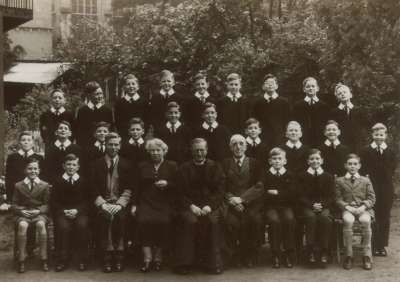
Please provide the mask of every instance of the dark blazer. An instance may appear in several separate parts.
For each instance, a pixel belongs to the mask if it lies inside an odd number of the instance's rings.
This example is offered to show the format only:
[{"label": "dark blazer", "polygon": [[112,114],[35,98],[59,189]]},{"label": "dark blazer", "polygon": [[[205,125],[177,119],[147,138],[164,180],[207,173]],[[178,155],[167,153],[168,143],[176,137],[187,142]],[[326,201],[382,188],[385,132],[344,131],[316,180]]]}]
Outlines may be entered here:
[{"label": "dark blazer", "polygon": [[123,140],[121,147],[120,154],[120,156],[129,161],[132,167],[137,167],[138,164],[148,159],[148,155],[146,150],[145,149],[145,143],[144,143],[139,146],[129,144],[128,140]]},{"label": "dark blazer", "polygon": [[242,97],[235,102],[233,102],[229,97],[225,96],[218,100],[216,106],[217,106],[218,118],[219,123],[225,125],[229,129],[232,134],[243,134],[243,129],[246,121],[249,116],[249,112],[250,108],[248,98]]},{"label": "dark blazer", "polygon": [[[5,182],[7,199],[8,203],[12,201],[14,189],[17,182],[22,181],[25,177],[25,169],[27,158],[21,155],[17,152],[10,154],[7,158],[5,169]],[[43,156],[35,153],[29,157],[34,157],[38,159],[40,163],[39,164],[40,168],[43,169]],[[42,169],[41,175],[43,175],[43,171]]]},{"label": "dark blazer", "polygon": [[86,105],[85,105],[78,109],[77,116],[75,126],[76,138],[78,146],[79,144],[83,148],[85,148],[94,142],[94,137],[93,137],[95,125],[98,122],[103,121],[109,123],[113,126],[113,116],[112,111],[110,107],[106,105],[104,105],[98,109],[96,108],[92,110]]},{"label": "dark blazer", "polygon": [[335,185],[334,178],[330,173],[324,172],[317,176],[312,175],[307,172],[303,172],[298,178],[298,188],[300,192],[299,204],[303,207],[308,208],[312,208],[312,205],[317,202],[322,204],[323,208],[327,208],[330,209],[335,201]]},{"label": "dark blazer", "polygon": [[349,115],[345,110],[341,110],[337,106],[330,111],[329,118],[338,122],[340,127],[341,133],[340,137],[344,144],[350,147],[352,150],[356,150],[360,143],[358,140],[361,133],[361,118],[360,114],[359,109],[355,107],[349,111]]},{"label": "dark blazer", "polygon": [[186,98],[181,94],[175,91],[175,94],[171,95],[167,98],[163,97],[158,91],[157,93],[153,93],[150,99],[149,107],[150,107],[149,111],[150,123],[155,127],[161,126],[166,120],[165,116],[167,108],[168,103],[173,101],[179,104],[183,110],[182,115],[184,118],[185,114],[184,110],[185,108]]},{"label": "dark blazer", "polygon": [[247,143],[247,145],[246,156],[257,159],[262,165],[266,165],[268,162],[269,150],[270,152],[271,146],[263,141],[261,141],[261,143],[257,145],[254,146]]},{"label": "dark blazer", "polygon": [[286,166],[288,170],[297,175],[303,172],[307,169],[308,165],[307,163],[308,155],[310,148],[306,145],[303,144],[299,149],[287,147],[286,143],[280,146],[281,150],[282,149],[286,152],[287,164]]},{"label": "dark blazer", "polygon": [[40,116],[39,125],[41,136],[45,144],[50,144],[54,142],[56,138],[55,136],[55,132],[60,121],[68,121],[71,125],[74,130],[74,115],[75,114],[70,111],[65,111],[59,115],[56,115],[49,110],[45,112]]},{"label": "dark blazer", "polygon": [[325,144],[322,144],[319,149],[321,150],[323,159],[324,159],[323,167],[325,171],[333,175],[339,176],[343,176],[346,172],[344,165],[346,160],[347,155],[351,152],[350,148],[344,144],[340,144],[334,148]]},{"label": "dark blazer", "polygon": [[200,137],[206,139],[208,146],[208,155],[207,153],[208,158],[213,160],[220,161],[230,156],[230,152],[229,145],[231,134],[228,128],[221,124],[219,124],[218,127],[211,132],[205,129],[201,126],[195,131],[194,138]]},{"label": "dark blazer", "polygon": [[216,99],[212,96],[211,95],[207,97],[205,101],[204,104],[203,104],[196,96],[192,95],[186,99],[185,104],[185,110],[184,108],[185,115],[183,119],[186,123],[186,124],[192,128],[196,128],[200,126],[203,121],[202,119],[202,115],[204,108],[205,103],[210,102],[215,104],[216,103]]},{"label": "dark blazer", "polygon": [[223,171],[220,165],[215,161],[207,159],[203,165],[199,166],[195,165],[192,160],[185,163],[179,168],[178,175],[179,184],[181,191],[181,207],[184,211],[188,210],[191,204],[193,204],[201,208],[207,205],[210,206],[213,211],[217,210],[222,204],[224,199],[224,192],[226,179]]},{"label": "dark blazer", "polygon": [[268,102],[262,95],[255,100],[253,107],[253,115],[260,123],[262,130],[262,139],[268,143],[274,145],[276,145],[283,142],[285,134],[284,134],[287,124],[289,120],[290,110],[289,104],[287,99],[280,96]]},{"label": "dark blazer", "polygon": [[328,106],[321,100],[314,104],[310,105],[303,100],[301,100],[294,104],[292,115],[292,119],[297,121],[302,125],[303,139],[304,143],[312,147],[318,146],[324,139],[323,133],[325,125],[326,124],[329,112]]},{"label": "dark blazer", "polygon": [[[296,192],[294,180],[295,180],[294,175],[288,171],[284,174],[280,176],[273,175],[269,170],[265,170],[262,176],[261,180],[265,193],[264,191],[265,208],[271,208],[283,206],[292,206],[295,199],[298,194]],[[278,190],[278,195],[271,195],[267,193],[267,190],[272,190],[270,189],[274,189]]]},{"label": "dark blazer", "polygon": [[128,136],[128,128],[129,120],[134,117],[138,117],[142,119],[147,127],[148,120],[149,106],[149,100],[141,96],[138,100],[129,102],[124,98],[120,98],[115,104],[114,109],[115,125],[118,132],[121,136],[126,137]]},{"label": "dark blazer", "polygon": [[165,159],[174,161],[180,164],[190,159],[190,152],[189,148],[193,135],[191,128],[183,124],[177,129],[175,133],[172,133],[171,130],[166,127],[166,123],[162,126],[156,128],[154,132],[154,136],[163,140],[168,146],[168,152]]},{"label": "dark blazer", "polygon": [[241,168],[240,169],[232,157],[222,160],[222,166],[223,170],[226,177],[225,196],[226,200],[232,197],[241,197],[243,200],[246,206],[253,207],[257,206],[261,208],[264,190],[261,183],[257,184],[260,180],[261,167],[259,162],[255,159],[247,157],[244,158]]},{"label": "dark blazer", "polygon": [[88,183],[81,177],[76,181],[72,184],[67,181],[61,176],[60,176],[55,179],[53,186],[50,199],[50,203],[52,210],[54,216],[64,215],[64,210],[69,209],[77,209],[79,215],[84,215],[88,214],[89,206],[92,206],[93,204],[89,202],[90,198]]},{"label": "dark blazer", "polygon": [[16,183],[12,201],[12,209],[17,216],[23,216],[21,213],[22,210],[31,209],[36,209],[40,210],[40,214],[44,215],[48,213],[48,205],[50,194],[50,185],[46,182],[40,180],[39,184],[34,184],[33,189],[30,191],[29,186],[22,181]]}]

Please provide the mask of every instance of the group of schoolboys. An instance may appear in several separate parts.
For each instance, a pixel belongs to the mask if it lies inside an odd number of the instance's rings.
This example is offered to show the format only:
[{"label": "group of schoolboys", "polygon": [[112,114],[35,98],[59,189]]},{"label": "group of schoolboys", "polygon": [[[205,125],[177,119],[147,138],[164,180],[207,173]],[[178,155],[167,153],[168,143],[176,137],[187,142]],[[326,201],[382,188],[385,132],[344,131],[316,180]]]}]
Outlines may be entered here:
[{"label": "group of schoolboys", "polygon": [[[307,259],[312,264],[320,263],[324,268],[328,262],[330,237],[336,208],[340,209],[343,226],[343,238],[345,249],[344,268],[351,269],[353,260],[352,243],[352,229],[355,219],[362,223],[363,267],[368,270],[372,268],[372,254],[385,257],[388,244],[391,209],[394,191],[392,181],[395,165],[395,156],[386,143],[387,127],[379,122],[372,127],[372,143],[360,151],[359,155],[353,154],[358,148],[357,131],[360,127],[357,117],[357,110],[351,102],[352,94],[347,86],[340,84],[334,89],[339,105],[331,110],[317,95],[319,89],[317,81],[311,77],[304,79],[303,88],[306,97],[291,107],[287,99],[279,96],[277,79],[272,75],[266,75],[262,86],[263,94],[252,100],[241,93],[241,77],[237,74],[229,74],[226,82],[228,93],[219,99],[208,92],[209,83],[205,74],[198,74],[194,80],[195,95],[182,95],[174,91],[175,79],[170,71],[162,71],[160,81],[160,91],[149,97],[140,94],[138,79],[133,75],[126,75],[124,82],[124,95],[115,104],[113,109],[106,105],[100,84],[90,81],[86,86],[87,102],[74,114],[66,109],[66,97],[61,89],[51,91],[51,108],[40,117],[40,131],[45,144],[45,158],[33,151],[33,135],[29,132],[21,132],[19,139],[19,150],[8,156],[6,167],[6,195],[16,215],[16,239],[18,250],[18,272],[25,272],[25,262],[28,230],[33,224],[38,233],[43,270],[48,271],[47,242],[47,225],[51,213],[55,226],[55,239],[57,256],[56,271],[63,271],[67,266],[71,255],[70,246],[71,236],[75,235],[80,271],[87,269],[89,241],[95,240],[104,252],[103,271],[122,271],[126,220],[131,200],[135,195],[135,167],[148,157],[144,148],[146,131],[151,127],[154,136],[163,140],[168,146],[167,159],[182,164],[191,160],[191,139],[199,138],[205,139],[207,158],[221,163],[236,156],[230,151],[231,135],[244,134],[246,156],[261,167],[255,182],[262,191],[259,195],[263,208],[259,211],[263,226],[267,223],[271,246],[273,267],[293,267],[295,248],[296,221],[301,220],[304,224]],[[227,192],[224,205],[232,205],[239,212],[246,207],[246,201]],[[375,250],[371,250],[371,218],[376,220]],[[255,254],[237,259],[250,267],[255,263]],[[175,269],[185,275],[190,269],[186,265]],[[223,265],[214,265],[213,273],[221,273]],[[246,230],[240,230],[245,234],[238,239],[246,241]],[[223,225],[224,220],[220,218],[217,223]]]}]

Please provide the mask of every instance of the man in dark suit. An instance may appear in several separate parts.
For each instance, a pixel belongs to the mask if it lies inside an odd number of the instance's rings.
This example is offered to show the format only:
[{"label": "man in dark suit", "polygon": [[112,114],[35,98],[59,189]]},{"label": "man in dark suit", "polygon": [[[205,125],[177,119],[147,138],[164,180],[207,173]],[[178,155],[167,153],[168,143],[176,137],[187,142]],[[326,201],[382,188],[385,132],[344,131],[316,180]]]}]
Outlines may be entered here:
[{"label": "man in dark suit", "polygon": [[98,226],[101,238],[102,249],[104,253],[103,262],[103,271],[107,273],[114,271],[118,272],[123,270],[124,237],[127,211],[127,207],[130,201],[132,192],[132,170],[129,162],[118,155],[121,144],[121,137],[116,133],[109,133],[106,137],[106,156],[95,161],[93,165],[91,181],[95,205],[98,209]]},{"label": "man in dark suit", "polygon": [[[218,274],[222,273],[222,261],[220,249],[221,243],[221,235],[220,224],[224,191],[225,177],[221,167],[215,162],[206,158],[207,154],[207,142],[201,138],[195,138],[191,144],[191,148],[193,160],[185,163],[179,169],[179,176],[181,192],[180,223],[177,233],[176,260],[176,272],[180,274],[188,274],[190,267],[194,265],[196,258],[206,270],[214,274]],[[195,257],[196,246],[200,252],[200,256]]]}]

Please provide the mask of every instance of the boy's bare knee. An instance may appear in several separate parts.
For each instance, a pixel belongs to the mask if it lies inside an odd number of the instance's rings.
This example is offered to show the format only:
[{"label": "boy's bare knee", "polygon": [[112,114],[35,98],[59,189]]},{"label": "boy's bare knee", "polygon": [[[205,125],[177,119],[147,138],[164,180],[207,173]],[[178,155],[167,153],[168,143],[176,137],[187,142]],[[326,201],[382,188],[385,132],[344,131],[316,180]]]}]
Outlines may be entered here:
[{"label": "boy's bare knee", "polygon": [[18,224],[18,233],[21,234],[26,234],[27,230],[29,226],[29,224],[28,223],[24,221],[20,221]]},{"label": "boy's bare knee", "polygon": [[40,233],[46,232],[46,225],[44,221],[39,221],[37,222],[36,223],[36,227]]}]

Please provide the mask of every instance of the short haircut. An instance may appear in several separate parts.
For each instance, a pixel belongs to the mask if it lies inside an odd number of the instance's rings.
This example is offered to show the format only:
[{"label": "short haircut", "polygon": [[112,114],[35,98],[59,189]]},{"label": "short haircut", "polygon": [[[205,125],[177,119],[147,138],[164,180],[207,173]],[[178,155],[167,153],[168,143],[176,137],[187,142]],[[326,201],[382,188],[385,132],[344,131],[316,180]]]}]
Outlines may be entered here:
[{"label": "short haircut", "polygon": [[25,163],[25,167],[24,165],[25,169],[29,164],[34,163],[38,163],[39,169],[40,167],[40,161],[37,157],[33,156],[30,156]]},{"label": "short haircut", "polygon": [[87,94],[91,94],[97,90],[99,88],[101,88],[100,84],[98,82],[94,81],[92,81],[88,82],[85,86],[85,93]]},{"label": "short haircut", "polygon": [[115,132],[111,132],[107,134],[105,138],[105,142],[106,144],[110,141],[108,140],[115,139],[119,139],[119,142],[121,142],[121,138],[119,134]]},{"label": "short haircut", "polygon": [[346,163],[349,159],[356,159],[360,162],[361,162],[361,158],[356,154],[354,153],[350,153],[352,154],[348,154],[345,159]]},{"label": "short haircut", "polygon": [[194,82],[196,82],[196,81],[204,79],[205,80],[208,82],[208,80],[207,76],[204,72],[201,72],[197,73],[194,77]]},{"label": "short haircut", "polygon": [[57,88],[53,89],[50,93],[50,97],[54,97],[52,96],[56,93],[62,93],[64,97],[65,95],[64,91],[60,88]]},{"label": "short haircut", "polygon": [[335,125],[339,130],[340,128],[339,123],[334,120],[328,120],[326,123],[325,128],[329,125]]},{"label": "short haircut", "polygon": [[256,124],[260,127],[260,123],[259,120],[258,120],[255,118],[250,118],[245,121],[245,126],[246,128],[251,125]]},{"label": "short haircut", "polygon": [[73,161],[78,160],[79,163],[79,157],[76,155],[72,153],[71,153],[69,154],[68,154],[64,157],[63,162],[64,163],[66,163],[68,161]]},{"label": "short haircut", "polygon": [[318,81],[313,77],[308,77],[304,79],[303,82],[303,87],[306,87],[304,86],[308,83],[307,82],[311,81],[315,81],[315,82],[317,85],[318,87]]},{"label": "short haircut", "polygon": [[274,75],[270,73],[269,73],[265,75],[263,79],[264,82],[269,79],[271,79],[275,80],[276,83],[278,83],[277,77]]},{"label": "short haircut", "polygon": [[70,129],[68,130],[72,130],[72,128],[71,123],[65,120],[63,120],[59,122],[57,126],[58,129],[59,127],[59,126],[63,124],[64,125],[65,125]]},{"label": "short haircut", "polygon": [[23,136],[29,136],[33,139],[34,137],[32,132],[28,131],[21,131],[23,132],[19,133],[18,139],[20,140]]},{"label": "short haircut", "polygon": [[278,155],[283,155],[286,159],[286,154],[285,150],[282,149],[278,147],[274,147],[274,148],[270,150],[269,154],[269,158],[271,158]]},{"label": "short haircut", "polygon": [[126,74],[128,75],[124,76],[123,81],[124,85],[126,84],[128,80],[134,80],[138,85],[139,83],[138,79],[135,75],[131,74]]},{"label": "short haircut", "polygon": [[237,142],[241,141],[245,143],[246,146],[247,144],[245,137],[239,134],[235,134],[231,136],[230,140],[230,144],[229,144],[231,148],[236,142]]},{"label": "short haircut", "polygon": [[351,93],[351,91],[350,87],[349,87],[346,85],[341,83],[337,83],[335,86],[334,93],[336,97],[338,93],[338,91],[342,88],[344,88]]},{"label": "short haircut", "polygon": [[162,140],[158,138],[154,138],[150,139],[146,142],[145,147],[146,151],[148,151],[150,146],[154,146],[159,147],[166,153],[168,152],[168,145]]},{"label": "short haircut", "polygon": [[386,133],[387,133],[387,129],[386,125],[385,125],[382,123],[377,123],[371,128],[372,132],[374,132],[380,130],[384,130],[385,132]]},{"label": "short haircut", "polygon": [[180,106],[177,102],[173,101],[172,101],[168,103],[166,108],[167,108],[166,112],[167,112],[172,108],[177,108],[179,112],[180,110]]},{"label": "short haircut", "polygon": [[129,120],[128,128],[129,128],[133,125],[135,124],[139,124],[142,128],[143,130],[144,128],[144,122],[141,118],[137,117],[134,117]]},{"label": "short haircut", "polygon": [[111,124],[107,122],[103,121],[102,121],[95,123],[95,132],[98,128],[103,127],[104,127],[108,129],[109,131],[111,128]]},{"label": "short haircut", "polygon": [[318,154],[322,159],[322,153],[319,149],[313,148],[312,148],[308,151],[307,157],[308,159],[311,155]]},{"label": "short haircut", "polygon": [[238,80],[241,81],[241,76],[239,74],[235,73],[231,73],[227,76],[226,81],[229,82],[234,80]]},{"label": "short haircut", "polygon": [[217,109],[215,104],[210,102],[206,102],[203,107],[203,113],[206,109],[210,108],[214,108],[214,110],[218,110]]},{"label": "short haircut", "polygon": [[194,148],[192,147],[196,144],[204,143],[206,146],[206,148],[208,148],[208,144],[206,140],[203,138],[194,138],[190,143],[190,148]]},{"label": "short haircut", "polygon": [[302,129],[302,128],[299,122],[295,121],[289,121],[286,127],[286,131],[287,131],[289,127],[294,126],[299,127],[301,131]]},{"label": "short haircut", "polygon": [[175,80],[174,75],[171,71],[167,70],[162,70],[160,73],[160,81],[165,78],[167,77],[169,78],[173,78],[171,79]]}]

